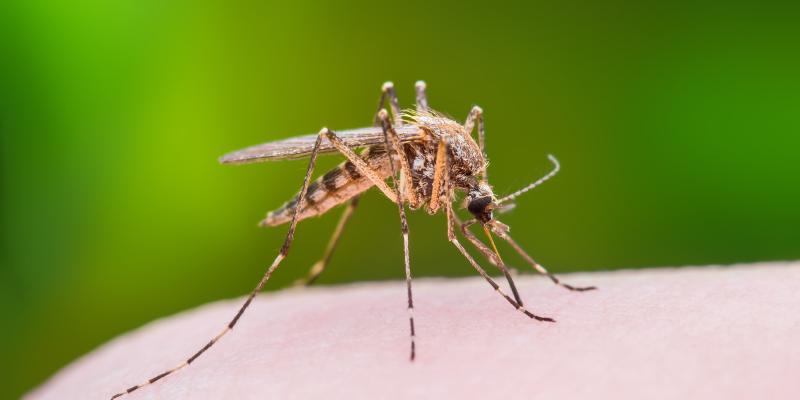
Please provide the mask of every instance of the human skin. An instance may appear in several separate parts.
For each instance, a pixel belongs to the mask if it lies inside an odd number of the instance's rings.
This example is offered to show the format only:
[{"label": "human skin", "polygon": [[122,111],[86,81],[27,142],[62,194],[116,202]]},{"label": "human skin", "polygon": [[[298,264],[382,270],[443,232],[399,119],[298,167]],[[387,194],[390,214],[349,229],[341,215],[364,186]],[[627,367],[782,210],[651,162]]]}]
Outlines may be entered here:
[{"label": "human skin", "polygon": [[[510,399],[800,399],[800,263],[767,263],[748,265],[650,269],[565,275],[563,280],[576,285],[597,285],[599,290],[580,293],[570,292],[539,276],[525,274],[515,280],[528,309],[556,319],[556,324],[531,320],[515,310],[480,278],[414,280],[417,332],[417,360],[410,362],[404,282],[387,282],[286,290],[259,296],[234,330],[187,368],[121,399],[293,399],[297,398],[396,399],[421,398]],[[30,399],[104,399],[180,363],[218,333],[243,301],[239,299],[213,303],[157,321],[115,339],[68,366],[26,397]]]}]

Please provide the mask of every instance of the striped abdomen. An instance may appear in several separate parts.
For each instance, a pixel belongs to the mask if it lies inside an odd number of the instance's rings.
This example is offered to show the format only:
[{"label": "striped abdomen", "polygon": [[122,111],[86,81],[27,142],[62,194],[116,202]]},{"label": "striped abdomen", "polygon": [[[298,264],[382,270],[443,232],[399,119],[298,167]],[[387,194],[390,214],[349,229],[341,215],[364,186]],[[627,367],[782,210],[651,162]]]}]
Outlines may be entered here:
[{"label": "striped abdomen", "polygon": [[[360,174],[350,161],[345,161],[332,170],[328,172],[309,184],[305,200],[305,205],[298,216],[300,220],[310,217],[317,216],[363,192],[373,186],[372,182]],[[367,163],[373,169],[384,179],[389,177],[391,173],[388,157],[383,147],[370,147],[361,156]],[[291,221],[298,203],[299,193],[278,209],[269,213],[261,223],[262,226],[276,226]]]}]

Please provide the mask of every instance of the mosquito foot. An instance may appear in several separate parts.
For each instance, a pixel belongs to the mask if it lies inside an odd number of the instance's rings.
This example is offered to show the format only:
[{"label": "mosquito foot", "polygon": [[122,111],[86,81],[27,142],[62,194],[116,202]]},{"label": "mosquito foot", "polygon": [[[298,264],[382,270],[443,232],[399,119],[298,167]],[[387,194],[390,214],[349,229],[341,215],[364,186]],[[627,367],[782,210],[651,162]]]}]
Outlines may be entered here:
[{"label": "mosquito foot", "polygon": [[553,319],[548,317],[544,317],[538,316],[530,312],[522,307],[521,307],[517,310],[521,311],[527,316],[538,321],[547,322],[557,322]]},{"label": "mosquito foot", "polygon": [[562,286],[571,291],[576,291],[580,292],[587,291],[595,290],[598,288],[594,286],[582,287],[576,287],[566,284],[562,284]]}]

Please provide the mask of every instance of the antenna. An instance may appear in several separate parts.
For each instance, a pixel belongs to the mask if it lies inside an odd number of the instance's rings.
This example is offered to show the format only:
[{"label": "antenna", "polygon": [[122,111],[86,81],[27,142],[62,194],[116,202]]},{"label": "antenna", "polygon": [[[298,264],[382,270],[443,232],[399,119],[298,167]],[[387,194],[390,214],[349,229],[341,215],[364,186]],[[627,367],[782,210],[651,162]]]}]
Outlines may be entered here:
[{"label": "antenna", "polygon": [[497,201],[497,205],[513,200],[517,197],[536,187],[540,185],[554,176],[559,172],[560,168],[560,163],[553,155],[549,154],[547,156],[549,160],[550,160],[554,167],[550,172],[536,181],[525,187],[511,194],[504,197]]}]

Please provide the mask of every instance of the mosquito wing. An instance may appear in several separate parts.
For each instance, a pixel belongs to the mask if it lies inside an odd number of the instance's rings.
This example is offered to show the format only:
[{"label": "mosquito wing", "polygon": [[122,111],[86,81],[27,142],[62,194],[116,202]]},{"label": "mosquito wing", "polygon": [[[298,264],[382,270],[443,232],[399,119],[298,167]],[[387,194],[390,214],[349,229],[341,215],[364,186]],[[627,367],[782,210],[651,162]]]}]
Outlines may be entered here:
[{"label": "mosquito wing", "polygon": [[[308,157],[312,151],[318,135],[312,134],[275,141],[253,146],[229,153],[223,156],[218,160],[223,164],[242,164],[269,161],[298,159]],[[367,127],[348,130],[335,131],[336,135],[341,138],[343,142],[352,148],[356,148],[385,143],[381,127]],[[406,142],[421,139],[424,132],[414,124],[395,128],[401,142]],[[336,152],[335,147],[327,138],[323,138],[320,149],[320,154]]]}]

